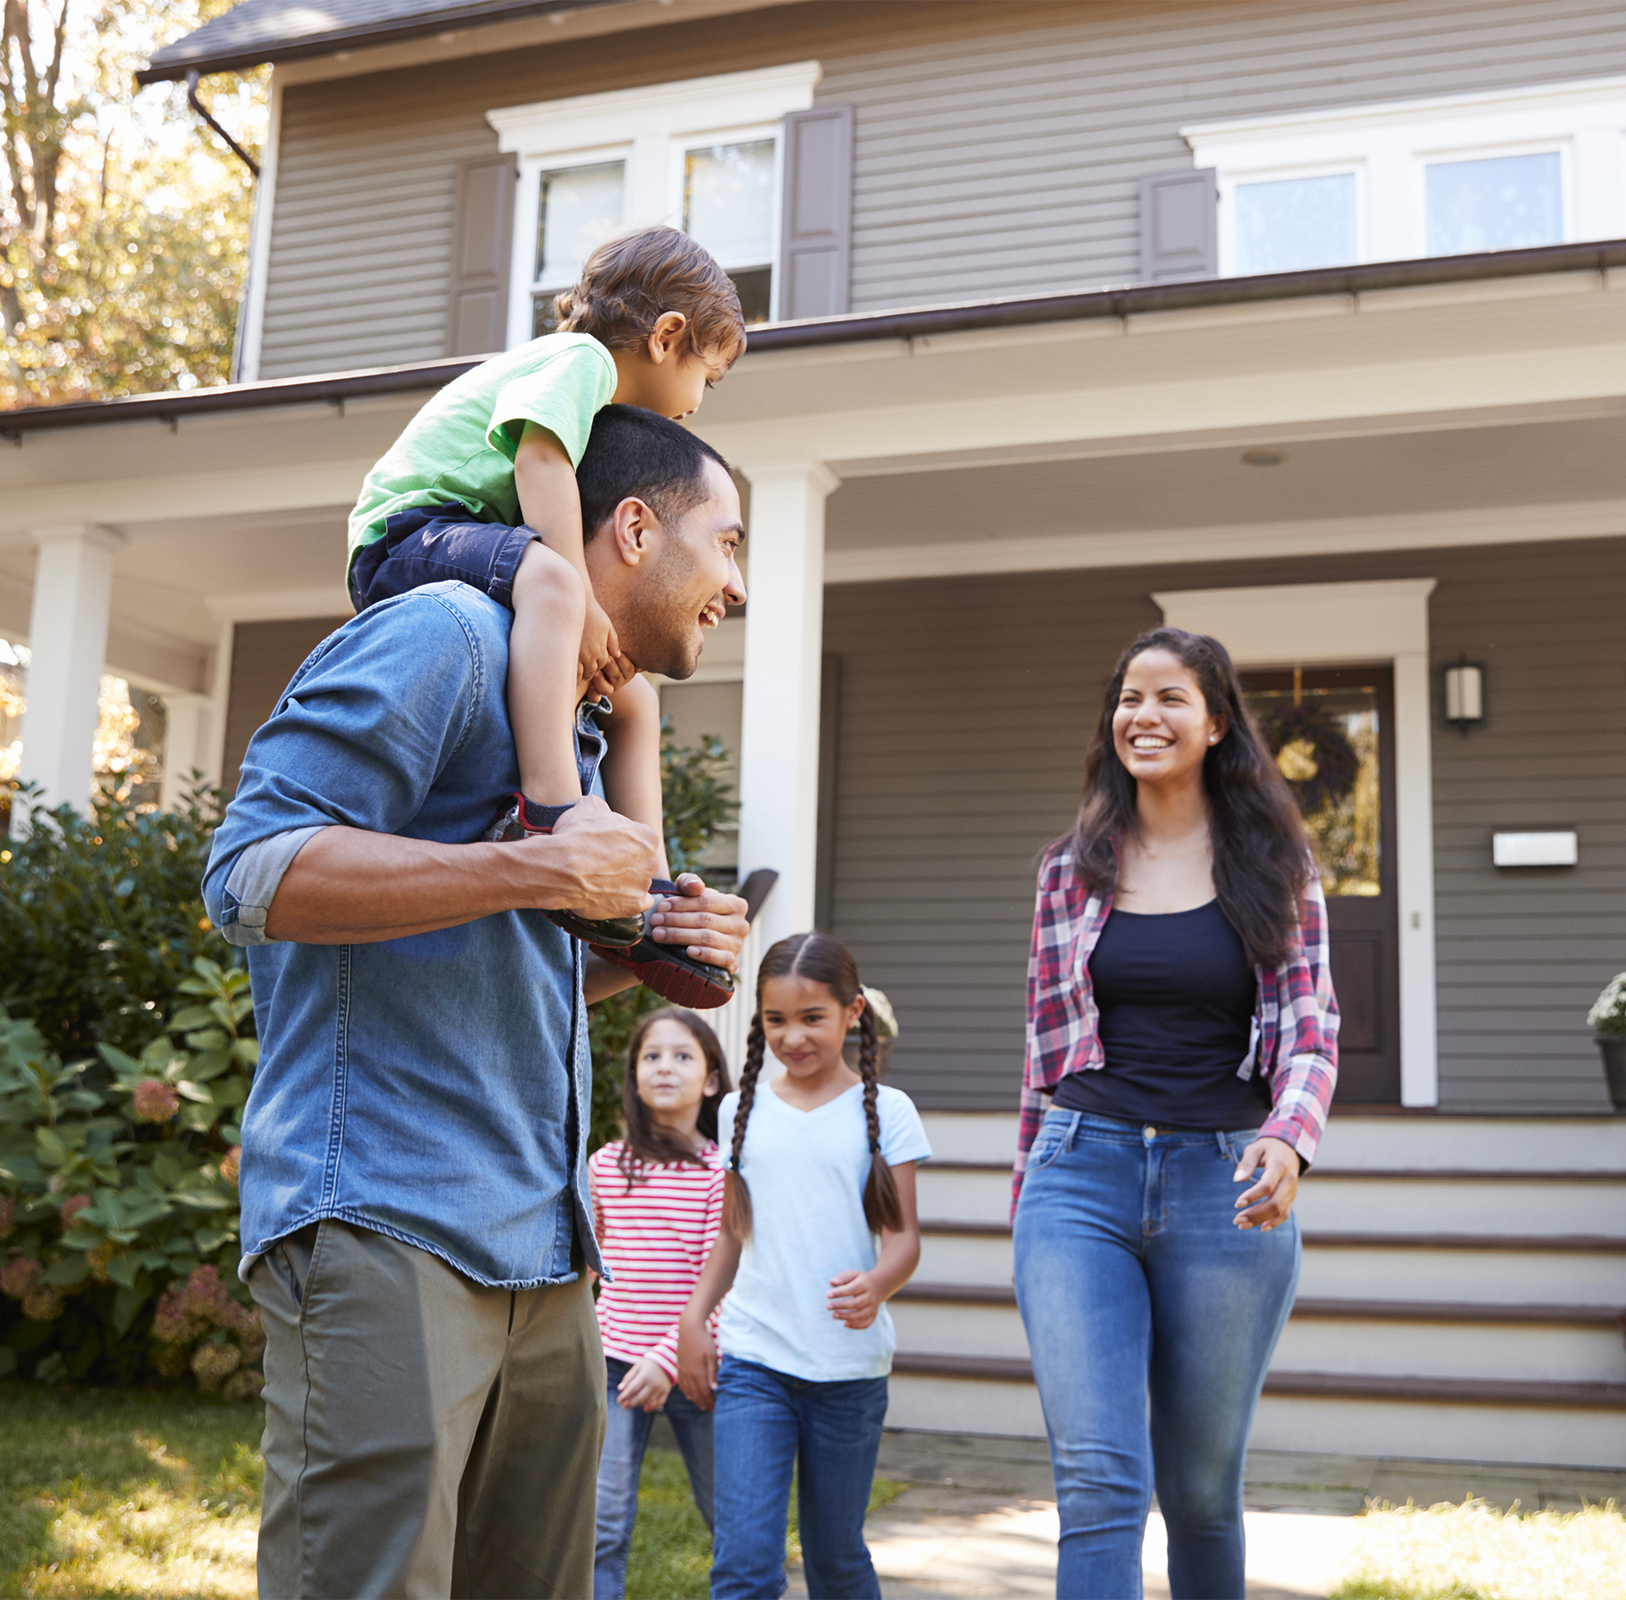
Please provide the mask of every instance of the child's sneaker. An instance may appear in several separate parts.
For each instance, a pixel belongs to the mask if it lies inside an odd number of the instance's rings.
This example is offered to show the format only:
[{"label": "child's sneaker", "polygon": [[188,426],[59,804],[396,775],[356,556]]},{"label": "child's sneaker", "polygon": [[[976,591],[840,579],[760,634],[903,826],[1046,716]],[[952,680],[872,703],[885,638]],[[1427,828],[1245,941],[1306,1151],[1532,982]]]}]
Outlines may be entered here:
[{"label": "child's sneaker", "polygon": [[[727,970],[698,961],[678,947],[664,945],[647,936],[629,948],[592,944],[594,953],[613,964],[636,975],[641,983],[672,1003],[695,1010],[713,1009],[723,1006],[735,995],[734,977]],[[676,884],[657,879],[651,886],[652,895],[678,897]]]},{"label": "child's sneaker", "polygon": [[[645,920],[643,915],[611,919],[587,919],[567,910],[548,910],[544,914],[570,935],[595,947],[605,947],[600,953],[608,954],[611,949],[624,950],[634,947],[644,940]],[[517,791],[512,797],[512,802],[486,835],[488,842],[511,842],[539,834],[551,834],[558,820],[570,809],[570,805],[546,806],[531,802]]]}]

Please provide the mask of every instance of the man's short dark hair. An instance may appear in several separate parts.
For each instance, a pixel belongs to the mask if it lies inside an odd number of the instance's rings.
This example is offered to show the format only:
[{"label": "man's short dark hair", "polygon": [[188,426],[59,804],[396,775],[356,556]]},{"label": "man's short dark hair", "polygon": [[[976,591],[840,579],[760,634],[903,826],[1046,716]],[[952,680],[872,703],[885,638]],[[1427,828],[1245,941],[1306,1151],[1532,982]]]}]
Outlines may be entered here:
[{"label": "man's short dark hair", "polygon": [[613,403],[598,411],[577,474],[585,542],[590,541],[622,501],[632,496],[646,503],[663,524],[682,517],[705,499],[704,464],[709,459],[729,471],[727,463],[715,450],[677,423],[649,410]]}]

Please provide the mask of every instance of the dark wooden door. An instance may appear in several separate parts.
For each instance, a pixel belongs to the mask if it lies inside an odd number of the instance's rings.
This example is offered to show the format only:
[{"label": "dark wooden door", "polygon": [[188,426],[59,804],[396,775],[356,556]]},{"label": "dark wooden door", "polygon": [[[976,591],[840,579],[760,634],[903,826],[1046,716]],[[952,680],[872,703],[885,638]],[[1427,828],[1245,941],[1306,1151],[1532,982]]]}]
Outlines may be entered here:
[{"label": "dark wooden door", "polygon": [[[1249,705],[1274,746],[1285,775],[1295,780],[1327,896],[1332,974],[1341,1014],[1336,1105],[1397,1105],[1400,1098],[1398,972],[1398,899],[1396,890],[1393,689],[1392,667],[1382,666],[1247,672],[1244,682]],[[1353,778],[1330,793],[1318,792],[1315,775],[1338,776],[1353,766]]]}]

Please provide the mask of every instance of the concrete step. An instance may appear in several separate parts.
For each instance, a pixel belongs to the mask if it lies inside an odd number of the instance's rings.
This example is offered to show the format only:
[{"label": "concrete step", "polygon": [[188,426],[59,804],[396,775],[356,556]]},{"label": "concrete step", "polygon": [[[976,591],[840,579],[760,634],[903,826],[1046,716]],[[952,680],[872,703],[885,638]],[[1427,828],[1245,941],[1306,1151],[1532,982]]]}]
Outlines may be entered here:
[{"label": "concrete step", "polygon": [[[1520,1302],[1626,1306],[1626,1240],[1559,1235],[1542,1237],[1306,1231],[1299,1294],[1340,1299],[1361,1298],[1493,1303],[1514,1299]],[[1013,1273],[1010,1233],[1002,1224],[928,1221],[922,1221],[922,1256],[916,1275],[921,1281],[973,1285],[1010,1285]]]},{"label": "concrete step", "polygon": [[[1379,1455],[1435,1460],[1562,1464],[1620,1470],[1626,1463],[1626,1385],[1514,1382],[1299,1373],[1269,1377],[1249,1442],[1253,1450],[1286,1450],[1312,1438],[1325,1453]],[[1024,1361],[899,1354],[890,1383],[889,1427],[1033,1437],[1043,1434],[1042,1411]]]},{"label": "concrete step", "polygon": [[[1621,1312],[1615,1308],[1551,1305],[1483,1306],[1443,1303],[1338,1301],[1300,1297],[1272,1361],[1272,1372],[1337,1372],[1372,1375],[1626,1383],[1626,1343]],[[1029,1349],[1011,1290],[916,1282],[906,1287],[890,1304],[900,1350],[911,1353],[1025,1359]]]},{"label": "concrete step", "polygon": [[[1398,1110],[1392,1114],[1332,1114],[1318,1152],[1315,1170],[1373,1169],[1377,1170],[1584,1171],[1626,1174],[1626,1116],[1572,1117],[1458,1116],[1439,1112]],[[1016,1150],[1018,1119],[1014,1113],[924,1113],[923,1118],[936,1160],[1011,1165]]]},{"label": "concrete step", "polygon": [[[1385,1169],[1360,1172],[1316,1167],[1301,1183],[1296,1207],[1305,1230],[1556,1235],[1570,1232],[1626,1238],[1626,1174],[1578,1171],[1532,1172],[1518,1169],[1496,1172]],[[924,1163],[916,1177],[921,1216],[964,1222],[1004,1222],[1010,1212],[1010,1168],[993,1163]]]}]

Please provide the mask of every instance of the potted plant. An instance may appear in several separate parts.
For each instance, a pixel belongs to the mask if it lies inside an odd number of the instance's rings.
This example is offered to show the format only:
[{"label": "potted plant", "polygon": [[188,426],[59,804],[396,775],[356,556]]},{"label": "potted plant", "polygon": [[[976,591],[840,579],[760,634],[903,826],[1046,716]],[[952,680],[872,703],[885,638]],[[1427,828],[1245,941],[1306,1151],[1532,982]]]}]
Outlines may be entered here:
[{"label": "potted plant", "polygon": [[[877,1024],[878,1044],[876,1061],[878,1074],[884,1076],[888,1067],[894,1042],[900,1033],[895,1013],[887,996],[880,990],[863,984],[862,991]],[[859,1034],[854,1030],[848,1034],[844,1043],[844,1057],[853,1070],[858,1070],[860,1039]]]},{"label": "potted plant", "polygon": [[1589,1011],[1587,1020],[1593,1031],[1602,1055],[1610,1099],[1616,1109],[1626,1110],[1626,971],[1617,975],[1605,988]]}]

